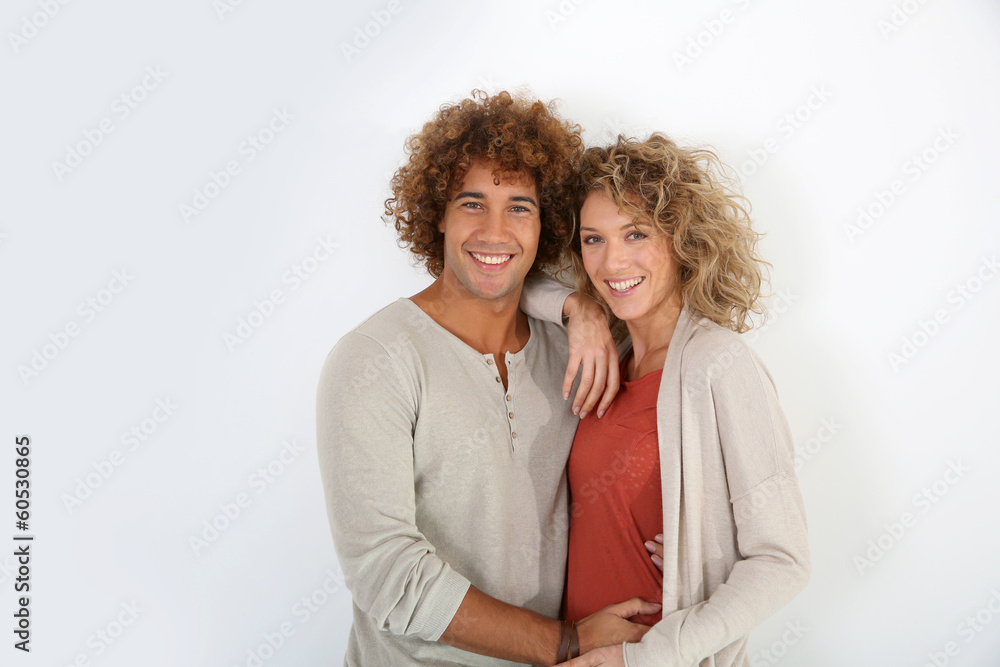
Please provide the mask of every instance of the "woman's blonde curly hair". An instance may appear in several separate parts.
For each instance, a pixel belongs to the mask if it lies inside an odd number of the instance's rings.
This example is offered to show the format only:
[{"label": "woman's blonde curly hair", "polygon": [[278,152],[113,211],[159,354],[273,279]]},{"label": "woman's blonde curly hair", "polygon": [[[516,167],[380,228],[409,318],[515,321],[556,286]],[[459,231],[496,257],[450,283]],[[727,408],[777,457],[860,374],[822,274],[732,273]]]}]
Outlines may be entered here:
[{"label": "woman's blonde curly hair", "polygon": [[[663,134],[654,133],[644,141],[620,136],[612,146],[590,148],[585,152],[575,210],[579,230],[579,212],[586,197],[593,192],[601,192],[611,198],[624,213],[633,215],[639,222],[650,224],[670,239],[674,258],[678,265],[678,282],[684,305],[690,310],[738,333],[743,333],[754,326],[750,313],[764,314],[762,291],[767,264],[757,253],[756,247],[761,234],[753,230],[745,198],[738,193],[720,160],[711,150],[683,148]],[[580,233],[574,233],[565,268],[570,269],[578,291],[595,299],[604,307],[616,340],[622,340],[627,333],[624,322],[617,319],[594,288],[583,267]]]}]

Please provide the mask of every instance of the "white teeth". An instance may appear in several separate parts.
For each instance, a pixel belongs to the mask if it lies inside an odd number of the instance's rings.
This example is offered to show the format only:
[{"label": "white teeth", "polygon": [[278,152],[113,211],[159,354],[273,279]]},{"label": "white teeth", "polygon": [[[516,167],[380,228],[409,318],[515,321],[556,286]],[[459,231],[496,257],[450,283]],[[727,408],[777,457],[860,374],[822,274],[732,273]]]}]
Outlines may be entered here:
[{"label": "white teeth", "polygon": [[638,284],[644,280],[644,278],[635,278],[630,280],[625,281],[617,282],[608,281],[611,288],[617,291],[626,291],[632,287]]},{"label": "white teeth", "polygon": [[472,252],[473,257],[479,261],[488,264],[501,264],[509,260],[514,255],[484,255]]}]

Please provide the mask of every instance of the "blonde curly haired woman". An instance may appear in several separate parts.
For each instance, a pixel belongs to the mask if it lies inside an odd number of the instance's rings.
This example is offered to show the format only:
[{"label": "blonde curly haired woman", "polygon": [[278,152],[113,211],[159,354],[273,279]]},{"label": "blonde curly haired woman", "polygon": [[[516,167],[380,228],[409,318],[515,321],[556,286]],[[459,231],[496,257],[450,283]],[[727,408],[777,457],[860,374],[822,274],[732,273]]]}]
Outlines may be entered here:
[{"label": "blonde curly haired woman", "polygon": [[[568,466],[572,503],[565,619],[575,622],[612,602],[634,595],[663,605],[660,614],[632,619],[652,626],[640,642],[593,650],[564,664],[574,667],[604,665],[700,667],[747,666],[747,633],[800,592],[809,578],[810,566],[805,511],[795,475],[793,445],[771,376],[755,352],[737,335],[751,328],[750,314],[763,312],[760,299],[764,263],[756,253],[757,238],[741,198],[733,193],[713,152],[684,148],[660,133],[641,141],[620,137],[612,147],[588,149],[581,174],[578,226],[567,260],[578,289],[604,306],[621,358],[618,373],[608,372],[609,382],[621,384],[611,407],[584,416],[578,428]],[[552,285],[527,285],[522,307],[538,318],[558,320]],[[662,544],[646,542],[656,532]]]}]

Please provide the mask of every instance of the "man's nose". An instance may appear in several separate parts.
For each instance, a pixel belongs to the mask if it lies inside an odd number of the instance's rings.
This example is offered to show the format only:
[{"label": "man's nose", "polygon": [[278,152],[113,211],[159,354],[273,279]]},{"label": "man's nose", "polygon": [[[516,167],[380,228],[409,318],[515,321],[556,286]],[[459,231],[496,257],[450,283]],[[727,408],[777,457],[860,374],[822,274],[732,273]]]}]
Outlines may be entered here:
[{"label": "man's nose", "polygon": [[486,242],[502,243],[507,241],[509,232],[507,222],[502,211],[491,210],[487,212],[480,230],[480,239]]}]

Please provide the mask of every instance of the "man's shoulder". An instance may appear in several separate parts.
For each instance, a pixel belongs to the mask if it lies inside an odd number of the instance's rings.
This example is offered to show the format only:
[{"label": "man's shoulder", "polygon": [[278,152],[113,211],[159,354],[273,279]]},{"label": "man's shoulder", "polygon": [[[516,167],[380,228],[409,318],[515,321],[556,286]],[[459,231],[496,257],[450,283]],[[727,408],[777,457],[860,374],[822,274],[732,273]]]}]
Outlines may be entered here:
[{"label": "man's shoulder", "polygon": [[568,354],[568,341],[566,328],[562,325],[545,320],[535,318],[530,315],[526,315],[528,319],[532,337],[537,337],[539,344],[548,350]]},{"label": "man's shoulder", "polygon": [[386,332],[390,332],[406,325],[408,320],[413,318],[414,314],[410,307],[416,305],[408,299],[401,297],[376,311],[359,322],[349,333],[360,333],[375,338]]},{"label": "man's shoulder", "polygon": [[420,341],[425,339],[433,323],[419,307],[407,298],[400,298],[371,314],[343,335],[330,352],[336,355],[354,355],[387,354],[395,357],[407,350],[421,347]]}]

